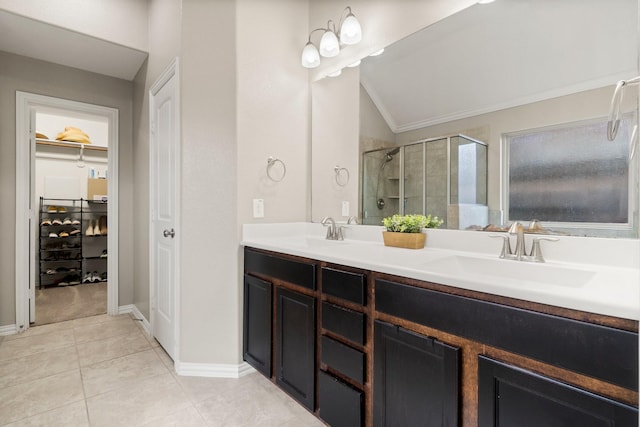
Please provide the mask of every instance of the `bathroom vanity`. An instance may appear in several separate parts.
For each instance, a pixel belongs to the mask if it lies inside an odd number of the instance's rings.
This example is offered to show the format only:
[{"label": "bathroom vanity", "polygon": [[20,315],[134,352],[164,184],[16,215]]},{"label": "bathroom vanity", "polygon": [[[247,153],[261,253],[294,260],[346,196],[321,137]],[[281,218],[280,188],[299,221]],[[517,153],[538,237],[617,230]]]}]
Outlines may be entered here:
[{"label": "bathroom vanity", "polygon": [[[546,286],[533,270],[524,270],[531,278],[515,279],[506,273],[501,288],[482,285],[491,275],[484,274],[465,259],[486,260],[499,275],[502,264],[491,264],[493,257],[483,258],[483,254],[433,247],[415,251],[384,247],[374,236],[379,227],[354,227],[350,235],[364,239],[333,242],[322,239],[322,228],[312,224],[292,226],[282,235],[284,227],[252,226],[244,234],[244,359],[330,426],[471,426],[516,425],[521,426],[566,425],[597,426],[601,425],[634,426],[638,425],[638,313],[637,270],[619,266],[604,275],[618,281],[636,280],[636,286],[616,288],[617,283],[610,283],[608,293],[627,308],[609,304],[594,293],[598,275],[580,277],[581,268],[549,260],[543,268],[552,274]],[[582,295],[572,302],[566,294],[552,295],[566,271],[578,281],[569,285],[573,294]],[[520,288],[510,293],[509,286],[525,288],[530,285],[540,289],[523,299]],[[471,270],[476,277],[475,287],[462,271]],[[595,298],[600,300],[590,306],[586,301]],[[446,240],[455,240],[455,234],[448,234]],[[456,256],[457,268],[450,259]],[[435,235],[433,245],[440,245]]]}]

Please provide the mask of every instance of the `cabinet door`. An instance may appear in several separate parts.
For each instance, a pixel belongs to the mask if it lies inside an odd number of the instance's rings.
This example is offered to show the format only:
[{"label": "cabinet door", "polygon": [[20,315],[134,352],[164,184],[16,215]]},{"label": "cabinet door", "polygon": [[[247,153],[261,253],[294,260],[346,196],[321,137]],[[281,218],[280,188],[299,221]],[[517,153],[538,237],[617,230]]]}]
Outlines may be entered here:
[{"label": "cabinet door", "polygon": [[314,411],[315,389],[315,298],[286,289],[276,287],[276,381],[279,386],[311,411]]},{"label": "cabinet door", "polygon": [[271,338],[272,332],[272,285],[273,284],[245,274],[244,283],[244,299],[243,354],[244,360],[267,377],[271,377],[271,352],[272,342]]},{"label": "cabinet door", "polygon": [[479,356],[479,396],[478,423],[479,427],[507,426],[530,427],[554,427],[569,426],[592,427],[638,427],[638,409],[532,372],[484,357]]},{"label": "cabinet door", "polygon": [[374,426],[432,426],[436,427],[457,426],[459,413],[459,349],[445,344],[433,339],[384,322],[375,321],[374,348]]}]

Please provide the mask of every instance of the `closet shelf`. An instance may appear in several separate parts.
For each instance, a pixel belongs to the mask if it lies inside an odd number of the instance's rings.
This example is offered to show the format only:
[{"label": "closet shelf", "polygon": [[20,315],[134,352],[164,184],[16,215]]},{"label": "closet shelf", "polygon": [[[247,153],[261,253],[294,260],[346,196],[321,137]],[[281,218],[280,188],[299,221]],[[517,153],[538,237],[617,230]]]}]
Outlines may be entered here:
[{"label": "closet shelf", "polygon": [[89,144],[85,144],[67,141],[53,140],[46,139],[36,138],[36,144],[39,145],[53,146],[57,147],[78,149],[83,146],[85,150],[103,151],[106,152],[108,151],[108,147],[96,146]]}]

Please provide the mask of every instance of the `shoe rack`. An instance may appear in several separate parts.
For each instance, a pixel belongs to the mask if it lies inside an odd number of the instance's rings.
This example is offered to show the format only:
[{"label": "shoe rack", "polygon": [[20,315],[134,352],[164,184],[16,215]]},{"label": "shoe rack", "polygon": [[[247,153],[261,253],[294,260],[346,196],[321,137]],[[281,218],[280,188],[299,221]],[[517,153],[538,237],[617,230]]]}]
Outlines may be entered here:
[{"label": "shoe rack", "polygon": [[82,283],[97,283],[107,281],[107,202],[97,202],[84,199],[49,199],[41,197],[39,211],[39,287],[62,286],[76,285]]}]

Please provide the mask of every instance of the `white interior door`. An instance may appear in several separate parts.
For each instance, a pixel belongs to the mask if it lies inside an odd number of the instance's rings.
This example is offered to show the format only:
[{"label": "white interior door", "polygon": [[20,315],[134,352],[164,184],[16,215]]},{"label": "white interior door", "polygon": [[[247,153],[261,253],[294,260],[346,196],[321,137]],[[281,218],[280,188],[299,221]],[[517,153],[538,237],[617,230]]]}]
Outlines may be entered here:
[{"label": "white interior door", "polygon": [[150,90],[150,133],[151,137],[150,152],[150,195],[151,217],[150,236],[151,316],[151,325],[154,336],[171,357],[176,361],[177,335],[177,319],[178,247],[178,223],[177,218],[179,147],[179,117],[177,63],[176,59]]}]

